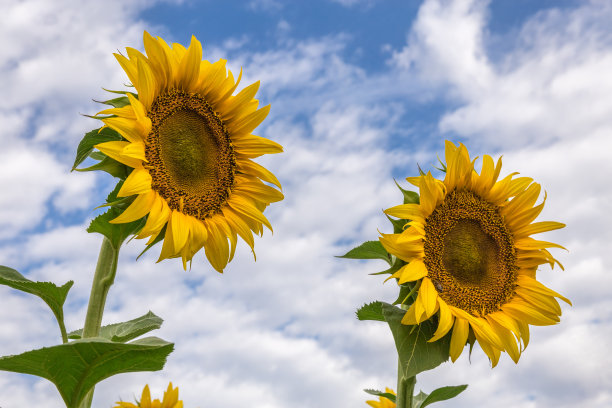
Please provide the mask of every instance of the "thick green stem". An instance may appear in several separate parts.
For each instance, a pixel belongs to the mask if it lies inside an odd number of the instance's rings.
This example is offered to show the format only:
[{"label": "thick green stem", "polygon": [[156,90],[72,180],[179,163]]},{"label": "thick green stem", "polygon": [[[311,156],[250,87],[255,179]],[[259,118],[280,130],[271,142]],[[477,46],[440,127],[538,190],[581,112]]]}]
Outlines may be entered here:
[{"label": "thick green stem", "polygon": [[[82,338],[98,337],[100,331],[106,299],[109,290],[114,281],[116,272],[119,249],[114,247],[108,238],[104,237],[100,251],[92,285],[87,312],[83,329]],[[90,408],[93,397],[94,388],[92,389],[83,400],[80,405],[80,408]]]},{"label": "thick green stem", "polygon": [[416,383],[416,376],[408,377],[404,376],[402,367],[400,362],[398,365],[398,379],[396,399],[396,408],[412,408],[413,403],[412,403],[415,385]]}]

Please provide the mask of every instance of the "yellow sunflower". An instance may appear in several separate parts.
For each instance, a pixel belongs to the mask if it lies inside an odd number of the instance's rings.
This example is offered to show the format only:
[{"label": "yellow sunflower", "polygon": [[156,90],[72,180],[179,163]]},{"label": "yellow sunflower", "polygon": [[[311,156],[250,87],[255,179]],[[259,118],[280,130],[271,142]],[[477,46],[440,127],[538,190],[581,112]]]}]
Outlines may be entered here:
[{"label": "yellow sunflower", "polygon": [[183,402],[178,400],[178,394],[179,392],[178,387],[173,389],[172,384],[170,382],[168,388],[164,394],[163,400],[160,403],[159,399],[151,400],[150,391],[148,385],[144,387],[140,401],[137,405],[131,403],[119,401],[114,408],[183,408]]},{"label": "yellow sunflower", "polygon": [[234,96],[243,72],[235,79],[231,71],[226,70],[226,59],[212,63],[202,59],[202,46],[194,36],[188,49],[176,42],[170,46],[161,38],[154,38],[145,31],[144,38],[145,55],[135,49],[127,48],[127,56],[114,54],[137,92],[137,96],[129,92],[124,93],[130,101],[126,106],[104,110],[98,115],[112,115],[101,119],[105,125],[117,131],[125,140],[102,143],[94,146],[101,152],[133,169],[118,192],[119,197],[137,196],[132,203],[113,223],[128,223],[147,216],[146,223],[136,238],[149,238],[150,244],[163,233],[163,244],[159,260],[181,256],[184,266],[202,246],[212,266],[221,273],[233,256],[238,235],[253,249],[253,232],[262,235],[264,226],[273,230],[263,211],[269,204],[283,199],[282,193],[266,183],[282,188],[273,173],[251,160],[264,154],[282,152],[282,147],[273,141],[251,134],[269,113],[269,105],[258,109],[258,101],[254,98],[260,82],[249,85]]},{"label": "yellow sunflower", "polygon": [[[383,397],[379,397],[379,401],[370,400],[366,401],[367,404],[374,408],[395,408],[396,404],[387,398]],[[386,393],[390,393],[391,394],[396,395],[394,391],[392,389],[386,388]]]},{"label": "yellow sunflower", "polygon": [[469,336],[473,335],[495,367],[502,351],[506,351],[516,363],[529,341],[529,325],[552,325],[560,321],[561,309],[555,298],[559,298],[571,305],[569,300],[537,281],[534,276],[539,265],[545,264],[562,266],[546,248],[564,248],[558,244],[533,239],[530,235],[565,227],[559,222],[533,222],[543,209],[545,198],[542,203],[535,205],[542,188],[529,177],[517,177],[515,172],[500,180],[501,158],[495,163],[490,156],[484,155],[481,173],[476,172],[465,145],[456,146],[447,140],[445,152],[446,174],[444,181],[434,179],[430,173],[406,179],[420,189],[420,204],[404,204],[385,210],[387,215],[409,220],[401,234],[381,234],[380,241],[387,251],[408,263],[392,275],[400,284],[415,282],[418,292],[417,298],[405,314],[402,323],[408,325],[419,324],[438,313],[438,327],[430,341],[435,341],[443,337],[452,329],[450,355],[453,362],[460,356]]}]

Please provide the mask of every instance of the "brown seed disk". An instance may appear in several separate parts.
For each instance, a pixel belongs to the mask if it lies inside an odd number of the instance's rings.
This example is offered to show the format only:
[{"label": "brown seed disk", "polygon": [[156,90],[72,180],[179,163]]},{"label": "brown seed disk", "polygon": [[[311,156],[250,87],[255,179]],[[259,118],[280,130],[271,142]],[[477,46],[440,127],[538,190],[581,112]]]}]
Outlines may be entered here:
[{"label": "brown seed disk", "polygon": [[449,304],[462,309],[476,316],[482,316],[500,310],[501,306],[510,300],[514,294],[517,277],[516,254],[513,237],[506,225],[497,207],[470,191],[455,191],[449,193],[441,203],[426,220],[424,249],[425,253],[424,263],[440,297]]},{"label": "brown seed disk", "polygon": [[167,201],[171,209],[178,210],[202,220],[219,212],[229,196],[233,185],[236,166],[236,159],[229,135],[220,117],[200,95],[173,89],[155,98],[148,116],[152,122],[152,129],[146,140],[145,154],[148,161],[147,168],[152,178],[152,188]]}]

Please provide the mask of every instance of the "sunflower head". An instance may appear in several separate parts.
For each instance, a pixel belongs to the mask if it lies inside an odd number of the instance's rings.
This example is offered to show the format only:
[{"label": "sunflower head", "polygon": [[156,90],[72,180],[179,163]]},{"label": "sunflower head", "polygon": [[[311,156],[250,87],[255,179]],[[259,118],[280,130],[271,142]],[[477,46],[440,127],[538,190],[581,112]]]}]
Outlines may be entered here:
[{"label": "sunflower head", "polygon": [[173,388],[170,382],[167,389],[164,393],[163,399],[161,402],[159,399],[151,400],[150,391],[148,385],[145,386],[142,393],[140,401],[136,405],[128,402],[121,402],[123,401],[116,402],[115,408],[183,408],[183,402],[178,399],[179,388]]},{"label": "sunflower head", "polygon": [[[394,408],[396,407],[396,403],[385,397],[381,396],[379,396],[379,401],[371,400],[366,401],[366,403],[370,406],[374,408]],[[391,389],[387,387],[386,389],[386,393],[394,395],[396,395],[394,391]]]},{"label": "sunflower head", "polygon": [[529,340],[529,325],[551,325],[560,321],[561,309],[556,298],[571,304],[567,299],[536,280],[536,270],[543,264],[563,266],[550,254],[547,248],[564,248],[558,244],[533,239],[530,235],[561,228],[564,224],[551,221],[533,222],[542,210],[546,199],[536,205],[542,188],[529,177],[514,177],[519,173],[513,173],[500,180],[501,158],[495,163],[490,156],[485,155],[480,173],[476,171],[465,145],[457,146],[447,140],[444,167],[446,174],[444,180],[437,180],[429,173],[406,179],[419,188],[421,202],[396,206],[385,210],[386,214],[404,220],[403,232],[395,234],[381,234],[380,241],[387,251],[403,261],[403,266],[392,275],[400,285],[411,285],[417,292],[402,321],[404,325],[418,324],[435,316],[439,322],[437,330],[430,341],[441,339],[451,331],[450,357],[454,361],[459,357],[468,338],[475,338],[495,366],[502,351],[507,352],[516,363]]},{"label": "sunflower head", "polygon": [[163,240],[160,259],[182,257],[184,268],[196,252],[203,248],[209,261],[220,273],[233,256],[238,236],[254,249],[253,233],[263,235],[263,227],[273,228],[262,212],[269,204],[283,199],[280,183],[272,173],[252,160],[264,154],[282,152],[282,147],[271,140],[251,134],[269,113],[269,105],[261,108],[255,97],[260,82],[249,85],[234,95],[242,75],[242,70],[236,79],[227,69],[225,59],[212,63],[202,59],[202,46],[194,36],[188,48],[176,43],[171,46],[159,37],[155,38],[144,32],[144,53],[127,47],[127,55],[114,54],[137,93],[121,92],[124,96],[106,102],[114,108],[101,111],[96,117],[104,123],[104,130],[114,132],[117,138],[94,145],[104,157],[103,162],[125,167],[126,176],[119,182],[117,198],[122,200],[124,211],[110,223],[123,224],[142,219],[142,227],[135,233],[138,239],[148,238],[148,246]]}]

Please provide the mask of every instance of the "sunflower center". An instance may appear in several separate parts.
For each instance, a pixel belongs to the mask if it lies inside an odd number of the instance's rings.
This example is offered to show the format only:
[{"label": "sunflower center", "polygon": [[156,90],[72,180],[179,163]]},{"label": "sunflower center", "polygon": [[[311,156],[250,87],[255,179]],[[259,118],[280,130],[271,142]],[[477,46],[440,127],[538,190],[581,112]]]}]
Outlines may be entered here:
[{"label": "sunflower center", "polygon": [[219,212],[229,195],[233,184],[236,164],[235,157],[228,133],[218,115],[201,96],[173,89],[155,99],[148,115],[152,122],[152,130],[148,136],[145,151],[148,162],[148,170],[152,177],[152,186],[168,203],[171,208],[200,219],[209,217]]},{"label": "sunflower center", "polygon": [[424,249],[425,253],[424,261],[428,269],[428,273],[443,300],[450,304],[473,314],[483,316],[498,310],[513,296],[517,277],[516,255],[513,238],[497,208],[470,191],[453,191],[447,195],[445,199],[426,220]]}]

